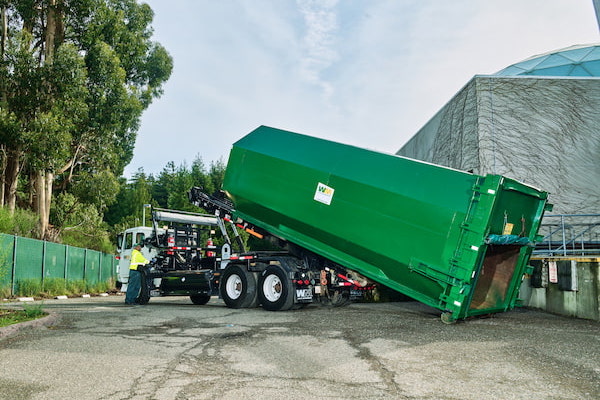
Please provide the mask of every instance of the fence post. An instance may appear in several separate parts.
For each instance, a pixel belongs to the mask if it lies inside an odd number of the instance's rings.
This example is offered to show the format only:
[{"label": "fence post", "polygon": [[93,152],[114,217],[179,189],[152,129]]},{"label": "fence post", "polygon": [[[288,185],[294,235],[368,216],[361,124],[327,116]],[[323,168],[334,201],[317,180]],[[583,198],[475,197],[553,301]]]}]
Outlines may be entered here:
[{"label": "fence post", "polygon": [[42,285],[42,289],[43,291],[45,277],[46,273],[46,256],[47,244],[46,240],[43,241],[42,250],[42,268],[41,270],[42,274],[41,281]]},{"label": "fence post", "polygon": [[69,245],[65,245],[65,258],[64,271],[64,275],[65,283],[67,282],[68,276],[67,269],[68,271],[69,253]]},{"label": "fence post", "polygon": [[98,255],[98,272],[97,276],[98,280],[98,283],[102,282],[102,265],[101,254],[102,254],[99,250]]},{"label": "fence post", "polygon": [[83,280],[86,281],[87,273],[87,253],[88,251],[86,247],[84,250],[84,261],[83,276]]},{"label": "fence post", "polygon": [[16,270],[17,262],[16,264],[17,254],[17,236],[13,234],[13,257],[12,264],[11,287],[11,295],[15,295],[15,286]]}]

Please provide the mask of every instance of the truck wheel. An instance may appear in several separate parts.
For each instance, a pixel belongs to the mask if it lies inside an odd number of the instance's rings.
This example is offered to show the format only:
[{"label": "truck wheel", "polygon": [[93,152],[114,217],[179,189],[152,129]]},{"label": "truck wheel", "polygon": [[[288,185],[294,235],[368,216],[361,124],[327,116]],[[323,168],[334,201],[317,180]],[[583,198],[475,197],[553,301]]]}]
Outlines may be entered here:
[{"label": "truck wheel", "polygon": [[209,295],[191,295],[190,298],[193,304],[198,305],[204,305],[208,303],[210,299],[211,296]]},{"label": "truck wheel", "polygon": [[333,307],[341,307],[349,303],[349,293],[346,291],[335,290],[330,300]]},{"label": "truck wheel", "polygon": [[272,311],[281,311],[288,310],[293,306],[294,302],[293,288],[291,282],[282,268],[276,265],[270,265],[264,270],[259,279],[258,285],[259,287],[259,300],[265,310]]},{"label": "truck wheel", "polygon": [[256,279],[254,273],[247,271],[244,267],[237,265],[230,265],[225,270],[221,278],[220,291],[221,297],[227,306],[231,308],[247,308],[256,307],[257,303],[256,288]]}]

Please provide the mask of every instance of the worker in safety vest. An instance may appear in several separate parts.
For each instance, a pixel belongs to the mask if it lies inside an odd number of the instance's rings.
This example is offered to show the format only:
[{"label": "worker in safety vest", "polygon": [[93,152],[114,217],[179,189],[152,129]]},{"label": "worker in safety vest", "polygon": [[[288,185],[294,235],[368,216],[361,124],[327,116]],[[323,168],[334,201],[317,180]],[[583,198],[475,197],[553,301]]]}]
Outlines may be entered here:
[{"label": "worker in safety vest", "polygon": [[139,267],[148,264],[149,262],[143,255],[141,252],[142,244],[140,243],[136,243],[132,251],[131,256],[128,285],[125,299],[125,303],[131,305],[136,304],[135,302],[139,295],[141,287],[142,281],[142,276],[138,268]]}]

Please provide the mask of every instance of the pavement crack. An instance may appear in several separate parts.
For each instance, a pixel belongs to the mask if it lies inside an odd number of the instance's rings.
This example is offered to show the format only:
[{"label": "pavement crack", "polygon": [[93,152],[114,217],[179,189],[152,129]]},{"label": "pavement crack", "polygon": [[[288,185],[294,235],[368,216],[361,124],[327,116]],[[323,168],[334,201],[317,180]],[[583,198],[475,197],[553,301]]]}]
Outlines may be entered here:
[{"label": "pavement crack", "polygon": [[[397,396],[402,393],[402,389],[397,383],[395,379],[396,373],[385,366],[387,365],[374,355],[368,347],[364,346],[363,342],[362,342],[349,331],[344,331],[341,337],[347,342],[350,347],[356,349],[358,357],[362,359],[370,365],[370,368],[378,374],[386,387],[386,390],[393,393]],[[407,397],[395,397],[398,398],[409,398]]]}]

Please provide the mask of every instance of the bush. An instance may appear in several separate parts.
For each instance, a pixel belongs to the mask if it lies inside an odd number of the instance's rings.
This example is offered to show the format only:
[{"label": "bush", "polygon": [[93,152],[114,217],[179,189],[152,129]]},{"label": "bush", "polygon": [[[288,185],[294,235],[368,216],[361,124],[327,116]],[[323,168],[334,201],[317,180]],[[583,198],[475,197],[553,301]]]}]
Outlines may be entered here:
[{"label": "bush", "polygon": [[114,284],[110,281],[106,281],[102,282],[98,282],[94,284],[88,285],[88,293],[105,293],[110,291],[114,288]]},{"label": "bush", "polygon": [[83,280],[75,280],[71,281],[66,281],[66,286],[67,294],[72,295],[80,295],[86,293],[87,283]]},{"label": "bush", "polygon": [[66,280],[63,278],[46,278],[43,283],[43,292],[48,296],[52,297],[60,295],[64,295],[66,292]]},{"label": "bush", "polygon": [[26,297],[39,296],[42,291],[42,284],[41,280],[37,279],[23,279],[21,280],[17,280],[16,285],[16,295]]},{"label": "bush", "polygon": [[8,234],[32,238],[36,238],[38,233],[37,228],[39,218],[35,213],[25,210],[17,208],[12,215],[6,207],[0,207],[0,232]]},{"label": "bush", "polygon": [[43,308],[43,303],[38,303],[40,304],[24,304],[23,306],[24,312],[27,318],[30,319],[35,319],[47,315],[47,313],[43,311],[42,306]]},{"label": "bush", "polygon": [[12,293],[11,294],[11,289],[10,285],[3,285],[1,286],[0,287],[0,298],[4,299],[10,297]]},{"label": "bush", "polygon": [[111,243],[108,232],[108,225],[102,221],[102,216],[100,211],[94,205],[81,203],[73,194],[67,193],[62,193],[56,197],[53,208],[51,211],[51,223],[58,227],[60,234],[60,239],[62,243],[77,247],[91,249],[109,253],[114,253],[114,245]]},{"label": "bush", "polygon": [[90,249],[110,254],[114,254],[115,250],[115,246],[111,242],[109,238],[108,232],[104,231],[100,229],[91,233],[84,230],[76,229],[71,230],[66,230],[61,233],[61,239],[62,243],[71,246]]}]

